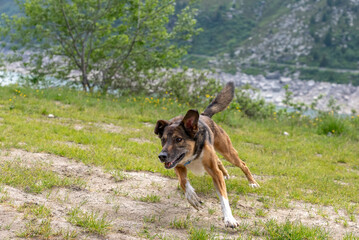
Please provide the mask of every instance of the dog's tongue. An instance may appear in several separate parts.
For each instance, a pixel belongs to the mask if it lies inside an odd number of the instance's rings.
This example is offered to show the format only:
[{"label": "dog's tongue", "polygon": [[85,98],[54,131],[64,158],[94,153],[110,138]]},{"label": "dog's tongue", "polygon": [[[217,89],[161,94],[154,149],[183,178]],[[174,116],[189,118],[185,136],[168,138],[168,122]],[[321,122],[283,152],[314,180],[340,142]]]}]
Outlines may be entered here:
[{"label": "dog's tongue", "polygon": [[170,167],[171,163],[170,161],[169,163],[165,163],[165,165],[167,168]]}]

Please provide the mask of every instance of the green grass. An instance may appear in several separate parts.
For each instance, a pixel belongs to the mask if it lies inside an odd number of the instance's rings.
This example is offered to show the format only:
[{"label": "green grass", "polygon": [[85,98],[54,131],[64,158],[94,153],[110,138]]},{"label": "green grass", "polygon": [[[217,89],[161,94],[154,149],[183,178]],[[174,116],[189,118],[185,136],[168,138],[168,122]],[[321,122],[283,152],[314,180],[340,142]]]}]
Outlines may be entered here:
[{"label": "green grass", "polygon": [[[192,106],[178,102],[169,95],[165,98],[158,99],[147,96],[117,97],[109,95],[91,94],[63,89],[34,90],[12,86],[0,88],[0,145],[2,149],[19,148],[36,152],[46,152],[74,159],[83,163],[101,166],[110,172],[115,172],[114,177],[121,181],[121,173],[117,176],[116,171],[145,171],[158,172],[166,176],[175,177],[174,171],[165,169],[156,157],[161,149],[159,138],[152,132],[157,119],[169,119],[180,114],[184,114],[190,108],[197,108],[202,111],[205,106]],[[258,182],[262,187],[258,189],[251,189],[241,170],[233,167],[225,161],[229,174],[237,176],[226,181],[229,192],[242,195],[253,194],[271,198],[274,205],[281,205],[293,200],[336,206],[340,208],[352,203],[358,210],[359,180],[359,165],[357,161],[359,154],[358,142],[359,130],[359,117],[345,120],[349,130],[332,137],[318,134],[318,121],[307,119],[286,119],[251,120],[234,110],[228,110],[214,116],[214,120],[226,130],[239,154],[254,174],[265,177]],[[55,186],[74,184],[73,180],[69,181],[43,169],[33,168],[31,174],[26,173],[27,168],[15,166],[9,163],[2,163],[0,170],[4,173],[5,178],[1,178],[1,183],[26,189],[23,179],[31,179],[30,190],[36,192]],[[191,183],[199,193],[207,194],[215,192],[210,177],[196,177],[190,174]],[[50,113],[55,115],[55,119],[46,117]],[[40,189],[36,187],[36,182],[42,182]],[[143,139],[147,141],[139,142],[131,139]],[[40,179],[54,179],[51,183]],[[283,131],[289,132],[290,136],[284,136]],[[8,171],[15,177],[11,179]]]},{"label": "green grass", "polygon": [[316,240],[324,239],[329,239],[328,232],[320,228],[316,227],[307,227],[300,223],[293,223],[288,221],[282,224],[277,223],[274,219],[269,221],[264,224],[264,230],[262,234],[269,239],[277,240],[284,239],[298,240],[305,239],[318,239]]},{"label": "green grass", "polygon": [[24,203],[24,204],[18,207],[17,210],[21,212],[24,212],[26,216],[27,215],[35,216],[37,218],[46,218],[51,216],[51,210],[44,205],[32,203]]},{"label": "green grass", "polygon": [[40,239],[48,239],[52,236],[54,235],[53,231],[51,227],[51,220],[48,218],[40,220],[40,223],[37,224],[32,221],[27,222],[24,231],[19,233],[18,236],[18,237],[27,238],[25,239],[31,238],[40,237]]},{"label": "green grass", "polygon": [[160,196],[154,194],[151,194],[141,197],[138,198],[139,201],[146,202],[155,203],[160,202]]},{"label": "green grass", "polygon": [[191,224],[190,220],[190,216],[189,215],[185,218],[178,218],[180,219],[175,218],[174,220],[170,222],[170,227],[176,229],[188,229]]},{"label": "green grass", "polygon": [[100,217],[98,213],[93,212],[89,213],[81,211],[79,208],[73,208],[69,213],[68,221],[72,224],[78,226],[79,226],[84,228],[91,233],[96,233],[100,235],[104,235],[110,230],[111,226],[111,221],[107,220],[105,214],[101,216]]},{"label": "green grass", "polygon": [[22,188],[25,192],[36,193],[41,193],[42,191],[56,187],[62,187],[83,186],[84,182],[79,178],[61,177],[51,171],[49,171],[40,166],[35,166],[31,167],[23,166],[19,160],[10,162],[11,161],[0,162],[0,173],[1,177],[0,179],[0,183],[16,187]]},{"label": "green grass", "polygon": [[210,232],[209,234],[206,230],[206,229],[201,228],[203,229],[192,228],[190,231],[190,234],[189,239],[192,240],[204,240],[213,239]]}]

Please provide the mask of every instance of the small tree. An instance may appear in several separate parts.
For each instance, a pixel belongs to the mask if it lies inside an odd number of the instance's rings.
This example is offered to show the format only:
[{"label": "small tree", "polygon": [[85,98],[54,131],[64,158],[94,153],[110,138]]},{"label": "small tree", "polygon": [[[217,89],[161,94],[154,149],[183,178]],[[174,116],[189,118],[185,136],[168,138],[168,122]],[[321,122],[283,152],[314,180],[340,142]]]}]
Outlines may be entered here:
[{"label": "small tree", "polygon": [[[21,9],[22,15],[12,17],[12,30],[11,34],[12,45],[16,44],[20,50],[19,55],[28,57],[23,58],[24,65],[35,77],[53,76],[60,79],[70,79],[79,76],[84,91],[92,90],[95,85],[105,90],[109,88],[128,88],[139,89],[143,85],[140,79],[154,73],[153,69],[160,68],[173,67],[178,64],[180,59],[186,52],[186,45],[179,46],[175,44],[175,39],[189,40],[197,31],[195,27],[196,22],[194,18],[196,10],[187,5],[180,13],[174,16],[174,0],[44,0],[16,1]],[[175,23],[168,27],[170,18],[175,18]]]}]

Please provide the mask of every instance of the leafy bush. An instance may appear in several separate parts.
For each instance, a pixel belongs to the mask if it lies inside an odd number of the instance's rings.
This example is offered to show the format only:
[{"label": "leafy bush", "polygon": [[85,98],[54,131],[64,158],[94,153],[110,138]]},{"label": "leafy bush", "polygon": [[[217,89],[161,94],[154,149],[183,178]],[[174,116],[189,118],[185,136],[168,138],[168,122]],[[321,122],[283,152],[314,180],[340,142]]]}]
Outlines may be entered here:
[{"label": "leafy bush", "polygon": [[317,132],[320,134],[335,135],[339,135],[343,133],[348,132],[349,127],[346,121],[342,118],[333,112],[328,112],[330,113],[326,113],[322,114],[321,121],[318,126]]},{"label": "leafy bush", "polygon": [[276,107],[272,104],[267,104],[264,99],[258,96],[258,90],[254,88],[249,85],[245,85],[237,90],[235,94],[235,98],[233,107],[237,108],[242,111],[242,113],[251,118],[266,118],[272,115]]},{"label": "leafy bush", "polygon": [[192,106],[195,105],[208,104],[208,98],[212,96],[217,94],[221,89],[221,85],[217,80],[212,78],[208,78],[207,73],[202,71],[185,69],[175,73],[170,72],[164,74],[163,78],[155,91],[161,95],[164,96],[169,94],[171,97],[176,99],[180,102],[187,103]]}]

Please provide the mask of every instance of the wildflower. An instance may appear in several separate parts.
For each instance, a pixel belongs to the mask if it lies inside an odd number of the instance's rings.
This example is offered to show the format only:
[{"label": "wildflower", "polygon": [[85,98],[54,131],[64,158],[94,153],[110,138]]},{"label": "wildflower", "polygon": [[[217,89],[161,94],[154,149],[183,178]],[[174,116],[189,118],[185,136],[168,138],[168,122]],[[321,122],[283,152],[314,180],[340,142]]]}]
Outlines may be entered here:
[{"label": "wildflower", "polygon": [[133,98],[133,101],[136,102],[136,98]]},{"label": "wildflower", "polygon": [[23,97],[25,98],[26,96],[24,93]]},{"label": "wildflower", "polygon": [[241,112],[240,108],[239,110],[238,108],[238,112]]},{"label": "wildflower", "polygon": [[354,119],[354,116],[350,117],[353,119]]},{"label": "wildflower", "polygon": [[335,133],[335,130],[333,128],[332,132]]},{"label": "wildflower", "polygon": [[162,107],[163,110],[167,110],[167,108],[166,107]]},{"label": "wildflower", "polygon": [[12,99],[9,99],[9,101],[12,101]]},{"label": "wildflower", "polygon": [[276,115],[278,113],[275,112],[272,114]]},{"label": "wildflower", "polygon": [[211,96],[208,94],[205,95],[207,99],[208,98]]}]

